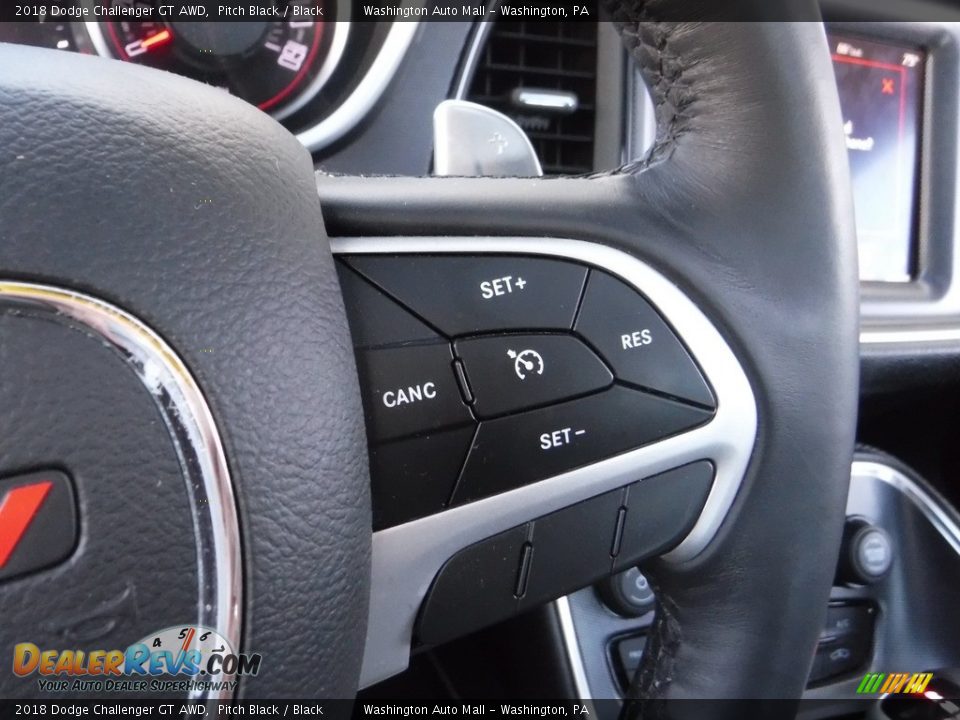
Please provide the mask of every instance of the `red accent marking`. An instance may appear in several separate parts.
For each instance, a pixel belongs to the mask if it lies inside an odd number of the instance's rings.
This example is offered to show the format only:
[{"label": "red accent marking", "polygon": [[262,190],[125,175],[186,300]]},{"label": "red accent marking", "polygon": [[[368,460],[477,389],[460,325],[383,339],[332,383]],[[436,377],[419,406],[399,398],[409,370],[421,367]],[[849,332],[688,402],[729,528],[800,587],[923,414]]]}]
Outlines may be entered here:
[{"label": "red accent marking", "polygon": [[906,71],[905,66],[894,64],[843,55],[833,53],[831,57],[834,61],[893,71],[902,73]]},{"label": "red accent marking", "polygon": [[311,68],[311,66],[316,57],[320,44],[321,38],[326,29],[324,21],[316,21],[315,26],[314,39],[308,56],[303,65],[294,78],[286,87],[273,97],[257,105],[258,108],[265,111],[277,105],[294,91],[300,84]]},{"label": "red accent marking", "polygon": [[190,628],[188,633],[182,645],[181,650],[181,654],[187,651],[191,644],[196,632],[195,628]]},{"label": "red accent marking", "polygon": [[170,41],[172,38],[172,34],[169,29],[165,29],[146,39],[141,42],[141,47],[148,49],[157,44],[161,44]]},{"label": "red accent marking", "polygon": [[43,503],[53,484],[50,480],[13,489],[7,494],[0,505],[0,568],[3,568],[21,540]]}]

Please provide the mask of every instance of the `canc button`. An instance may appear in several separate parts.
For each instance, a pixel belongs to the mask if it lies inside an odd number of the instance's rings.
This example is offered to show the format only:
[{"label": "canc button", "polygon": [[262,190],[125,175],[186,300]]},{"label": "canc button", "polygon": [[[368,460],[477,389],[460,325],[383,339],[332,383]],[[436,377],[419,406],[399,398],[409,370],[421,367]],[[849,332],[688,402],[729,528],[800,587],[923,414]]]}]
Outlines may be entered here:
[{"label": "canc button", "polygon": [[679,340],[650,304],[640,295],[622,282],[602,273],[591,271],[582,307],[576,323],[576,331],[593,344],[612,367],[617,378],[624,382],[663,393],[708,407],[715,408],[715,400],[699,369]]},{"label": "canc button", "polygon": [[451,346],[442,344],[362,351],[357,356],[369,439],[374,443],[442,428],[453,427],[473,422],[469,410],[462,400],[452,367]]}]

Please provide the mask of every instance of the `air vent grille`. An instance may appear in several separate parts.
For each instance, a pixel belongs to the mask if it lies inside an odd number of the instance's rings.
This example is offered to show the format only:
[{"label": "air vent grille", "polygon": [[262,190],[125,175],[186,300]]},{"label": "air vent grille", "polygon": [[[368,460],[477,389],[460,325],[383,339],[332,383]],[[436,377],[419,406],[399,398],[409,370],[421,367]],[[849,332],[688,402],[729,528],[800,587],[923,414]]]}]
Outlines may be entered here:
[{"label": "air vent grille", "polygon": [[[597,52],[597,28],[595,23],[552,22],[536,21],[530,22],[501,20],[494,23],[478,63],[467,99],[491,107],[511,117],[527,132],[538,154],[545,174],[577,174],[593,171],[594,163]],[[511,99],[517,89],[558,91],[566,96],[573,95],[577,101],[576,111],[566,113],[542,109],[521,107]]]}]

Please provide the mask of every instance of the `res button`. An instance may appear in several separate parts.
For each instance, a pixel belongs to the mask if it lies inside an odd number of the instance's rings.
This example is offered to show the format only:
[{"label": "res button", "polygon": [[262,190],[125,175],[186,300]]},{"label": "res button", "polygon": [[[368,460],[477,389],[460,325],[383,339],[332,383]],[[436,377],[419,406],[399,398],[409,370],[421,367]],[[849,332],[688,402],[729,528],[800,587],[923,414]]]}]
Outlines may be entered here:
[{"label": "res button", "polygon": [[620,281],[597,271],[591,271],[582,307],[576,322],[576,331],[595,347],[612,367],[617,378],[627,383],[666,394],[711,408],[715,407],[715,400],[699,369],[680,341],[651,305],[639,294]]}]

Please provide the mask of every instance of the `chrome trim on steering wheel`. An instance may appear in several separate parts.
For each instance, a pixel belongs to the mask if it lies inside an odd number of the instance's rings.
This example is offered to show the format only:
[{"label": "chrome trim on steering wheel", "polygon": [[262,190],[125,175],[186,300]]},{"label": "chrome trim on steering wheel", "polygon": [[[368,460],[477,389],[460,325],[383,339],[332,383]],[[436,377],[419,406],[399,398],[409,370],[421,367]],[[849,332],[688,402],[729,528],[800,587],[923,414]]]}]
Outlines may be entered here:
[{"label": "chrome trim on steering wheel", "polygon": [[[0,304],[44,312],[56,321],[77,323],[120,355],[153,398],[176,449],[194,511],[193,516],[198,538],[198,624],[215,629],[239,652],[242,627],[242,563],[238,515],[229,468],[216,424],[201,390],[183,361],[165,341],[139,319],[111,304],[86,294],[53,286],[13,281],[0,281]],[[192,691],[190,700],[230,700],[234,692],[225,688],[219,691]],[[225,681],[233,680],[233,676],[223,675]]]},{"label": "chrome trim on steering wheel", "polygon": [[690,462],[709,458],[716,465],[716,477],[700,518],[680,545],[664,557],[669,561],[685,561],[698,555],[716,534],[738,492],[754,446],[757,427],[757,410],[753,390],[736,356],[707,317],[675,284],[636,257],[603,245],[576,240],[537,238],[395,238],[333,239],[331,243],[335,254],[453,253],[481,255],[491,253],[563,258],[611,272],[641,292],[657,307],[687,345],[715,391],[718,405],[714,418],[705,425],[676,436],[522,487],[373,534],[371,606],[361,679],[362,688],[406,669],[417,612],[434,578],[444,563],[460,549],[537,517]]}]

